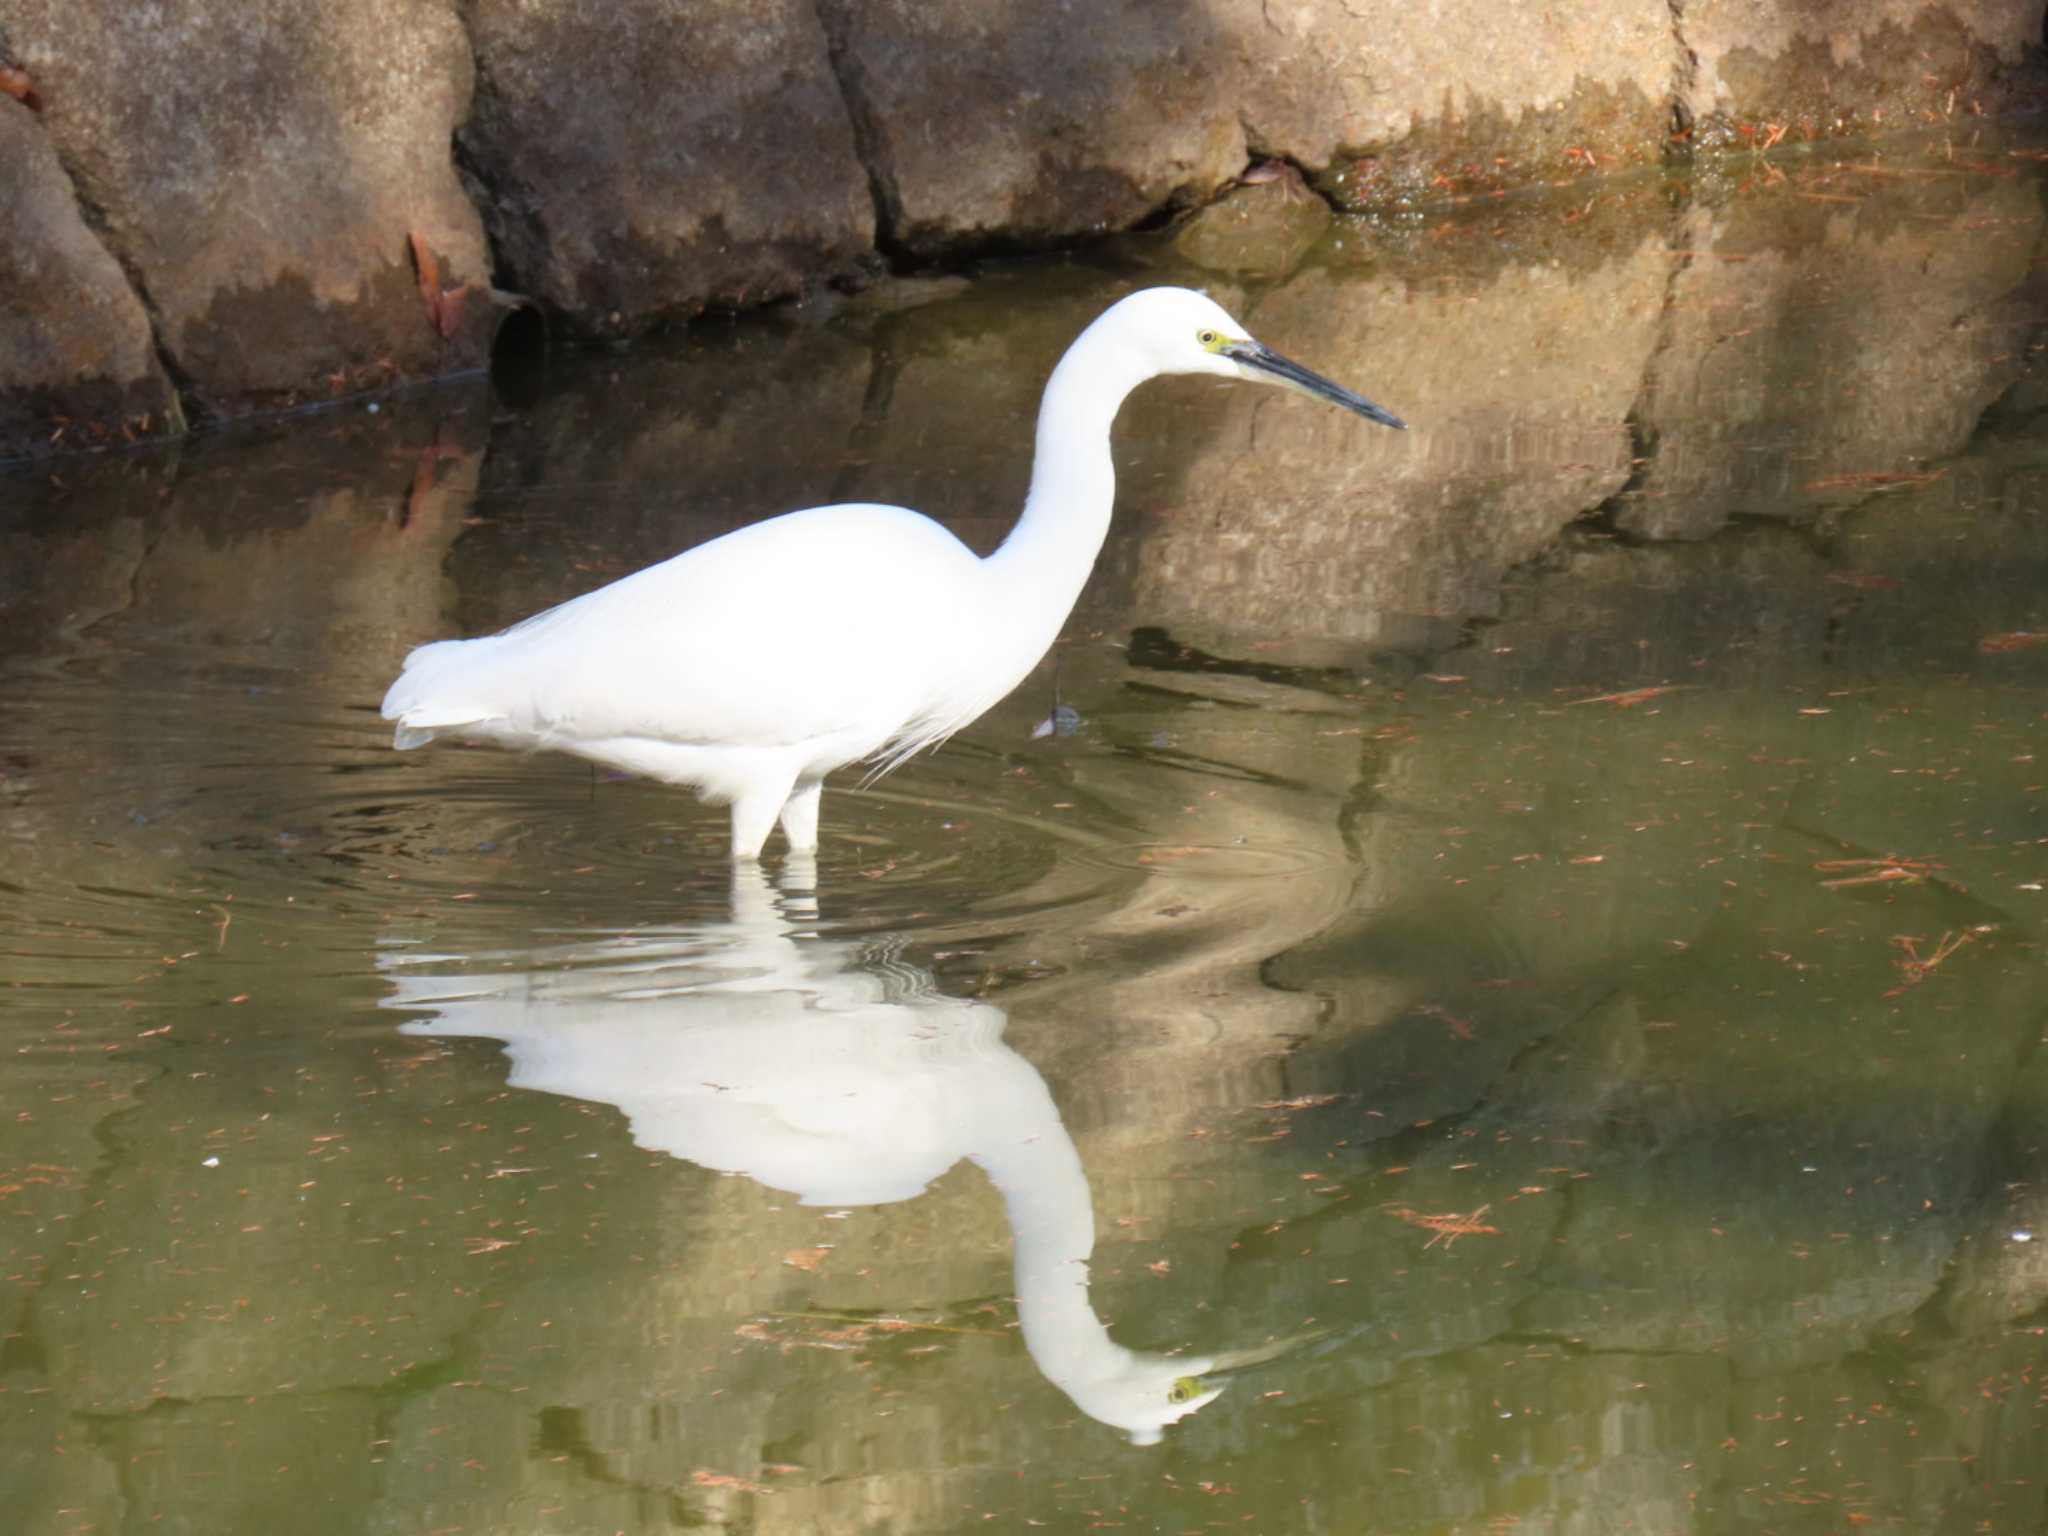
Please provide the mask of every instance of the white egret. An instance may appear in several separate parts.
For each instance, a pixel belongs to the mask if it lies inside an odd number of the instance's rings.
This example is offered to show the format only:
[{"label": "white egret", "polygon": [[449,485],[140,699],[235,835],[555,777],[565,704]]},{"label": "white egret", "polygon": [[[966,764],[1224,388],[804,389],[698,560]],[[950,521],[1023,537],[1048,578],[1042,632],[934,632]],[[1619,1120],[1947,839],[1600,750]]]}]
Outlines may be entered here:
[{"label": "white egret", "polygon": [[730,804],[732,856],[756,859],[778,817],[793,852],[815,850],[821,782],[835,768],[866,759],[881,773],[966,726],[1022,681],[1052,644],[1077,599],[1106,535],[1115,491],[1109,428],[1127,394],[1159,374],[1206,374],[1285,385],[1400,429],[1400,418],[1263,346],[1206,295],[1175,287],[1137,291],[1108,308],[1071,345],[1049,378],[1039,413],[1031,484],[1019,522],[999,550],[981,559],[933,520],[900,506],[848,503],[796,511],[737,530],[546,611],[491,637],[431,643],[412,650],[381,705],[401,750],[444,736],[521,748],[552,748],[695,789],[707,802]]}]

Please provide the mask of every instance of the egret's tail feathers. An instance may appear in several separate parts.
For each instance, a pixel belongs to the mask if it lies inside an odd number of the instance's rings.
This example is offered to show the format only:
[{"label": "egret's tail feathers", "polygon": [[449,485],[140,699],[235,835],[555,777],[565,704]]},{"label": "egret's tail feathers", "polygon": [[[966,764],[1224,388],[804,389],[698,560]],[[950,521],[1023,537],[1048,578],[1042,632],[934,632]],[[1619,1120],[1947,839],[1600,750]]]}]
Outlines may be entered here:
[{"label": "egret's tail feathers", "polygon": [[463,732],[505,718],[502,707],[476,702],[475,665],[480,653],[473,642],[436,642],[416,648],[407,656],[402,671],[382,700],[381,715],[396,723],[394,746],[401,751],[424,746],[441,735]]},{"label": "egret's tail feathers", "polygon": [[444,734],[459,734],[466,730],[473,731],[503,717],[487,711],[444,709],[420,706],[395,714],[387,709],[386,716],[397,721],[393,744],[397,750],[408,750],[424,746]]},{"label": "egret's tail feathers", "polygon": [[397,721],[402,729],[449,730],[477,725],[491,720],[504,718],[502,712],[491,708],[424,701],[401,704],[395,708],[388,700],[382,711],[384,718]]},{"label": "egret's tail feathers", "polygon": [[474,729],[486,724],[486,717],[473,716],[462,720],[448,720],[423,723],[410,716],[399,719],[394,735],[394,747],[398,750],[409,750],[424,746],[445,734],[460,734],[465,728]]}]

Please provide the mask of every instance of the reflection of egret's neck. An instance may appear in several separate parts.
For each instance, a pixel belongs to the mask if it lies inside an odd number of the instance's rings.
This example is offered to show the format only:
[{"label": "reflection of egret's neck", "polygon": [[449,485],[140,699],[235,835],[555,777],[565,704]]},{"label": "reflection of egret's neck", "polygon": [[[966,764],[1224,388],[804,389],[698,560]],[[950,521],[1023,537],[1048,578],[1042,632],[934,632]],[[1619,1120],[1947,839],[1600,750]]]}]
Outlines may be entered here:
[{"label": "reflection of egret's neck", "polygon": [[1013,1234],[1015,1284],[1025,1345],[1041,1372],[1092,1417],[1129,1431],[1135,1444],[1156,1443],[1162,1427],[1200,1409],[1221,1391],[1193,1383],[1211,1362],[1135,1352],[1116,1344],[1092,1307],[1089,1295],[1089,1263],[1095,1236],[1091,1193],[1079,1156],[1041,1079],[1032,1073],[1033,1100],[1027,1111],[1021,1084],[996,1132],[970,1155],[1002,1193]]}]

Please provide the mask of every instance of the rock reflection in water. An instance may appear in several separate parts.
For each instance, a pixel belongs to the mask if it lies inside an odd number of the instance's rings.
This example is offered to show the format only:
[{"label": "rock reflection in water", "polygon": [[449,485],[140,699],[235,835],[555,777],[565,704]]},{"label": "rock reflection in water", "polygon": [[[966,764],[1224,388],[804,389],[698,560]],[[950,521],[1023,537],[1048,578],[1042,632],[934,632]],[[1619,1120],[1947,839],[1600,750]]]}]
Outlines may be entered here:
[{"label": "rock reflection in water", "polygon": [[1002,1195],[1013,1237],[1018,1311],[1025,1344],[1038,1369],[1084,1412],[1146,1444],[1220,1395],[1222,1385],[1205,1379],[1217,1359],[1130,1351],[1114,1342],[1088,1301],[1088,1266],[1096,1235],[1088,1177],[1041,1075],[1002,1040],[1006,1014],[992,1004],[944,996],[928,973],[881,945],[832,940],[810,931],[816,902],[795,876],[777,891],[757,865],[734,869],[732,920],[573,941],[525,952],[454,956],[393,944],[379,960],[393,987],[383,1006],[433,1015],[401,1026],[410,1035],[491,1037],[507,1044],[511,1086],[615,1105],[626,1114],[635,1144],[717,1170],[745,1175],[811,1205],[879,1205],[913,1198],[963,1158],[982,1168]]}]

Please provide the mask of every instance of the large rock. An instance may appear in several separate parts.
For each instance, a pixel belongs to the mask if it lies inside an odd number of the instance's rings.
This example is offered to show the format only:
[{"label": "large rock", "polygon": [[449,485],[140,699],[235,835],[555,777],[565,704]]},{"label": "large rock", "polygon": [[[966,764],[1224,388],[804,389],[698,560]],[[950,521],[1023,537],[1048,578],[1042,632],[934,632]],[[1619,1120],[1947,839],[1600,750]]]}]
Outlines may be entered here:
[{"label": "large rock", "polygon": [[1491,0],[1457,0],[1429,6],[1359,5],[1342,0],[1305,0],[1281,6],[1265,0],[1222,0],[1217,9],[1231,38],[1235,101],[1254,147],[1316,171],[1325,191],[1348,206],[1485,189],[1654,159],[1664,144],[1676,59],[1667,0],[1604,0],[1554,21],[1522,16],[1509,23]]},{"label": "large rock", "polygon": [[920,255],[990,241],[1038,243],[1132,225],[1161,209],[1207,199],[1258,154],[1278,156],[1318,174],[1325,192],[1354,205],[1452,188],[1491,187],[1655,157],[1664,142],[1678,55],[1665,0],[1608,0],[1593,20],[1569,27],[1503,28],[1496,8],[1477,0],[1419,11],[1312,0],[1280,7],[1260,0],[1049,8],[1017,13],[959,1],[944,6],[826,0],[825,17],[884,213],[884,236]]},{"label": "large rock", "polygon": [[0,208],[6,209],[7,239],[0,243],[0,459],[182,430],[183,420],[174,389],[155,357],[147,315],[115,260],[87,227],[56,155],[28,108],[0,95]]},{"label": "large rock", "polygon": [[1815,0],[1794,6],[1779,0],[1684,0],[1673,5],[1680,56],[1678,111],[1703,143],[1745,146],[1917,125],[2012,105],[2023,84],[2017,66],[2042,40],[2042,9],[2036,0]]},{"label": "large rock", "polygon": [[816,15],[797,0],[681,7],[659,0],[480,0],[465,11],[480,70],[475,111],[462,130],[460,144],[481,192],[506,279],[564,314],[575,327],[609,335],[641,330],[659,319],[789,296],[811,282],[854,270],[872,252],[873,203]]},{"label": "large rock", "polygon": [[1226,39],[1201,5],[1122,0],[1084,6],[996,8],[966,0],[934,5],[920,0],[822,0],[821,8],[883,212],[884,237],[920,255],[992,241],[1035,244],[1129,226],[1165,204],[1203,199],[1245,167],[1246,151]]},{"label": "large rock", "polygon": [[414,246],[431,254],[434,285],[445,292],[489,279],[481,223],[461,190],[448,147],[468,109],[473,67],[451,0],[252,0],[232,6],[135,6],[124,0],[8,0],[8,42],[44,101],[42,120],[108,247],[134,278],[156,322],[159,344],[193,404],[212,413],[293,401],[481,363],[492,326],[493,308],[472,292],[434,313],[415,268]]},{"label": "large rock", "polygon": [[1291,272],[1328,233],[1333,217],[1328,203],[1308,190],[1299,173],[1280,162],[1268,161],[1248,181],[1190,217],[1174,236],[1174,253],[1200,269],[1246,280],[1281,278]]}]

